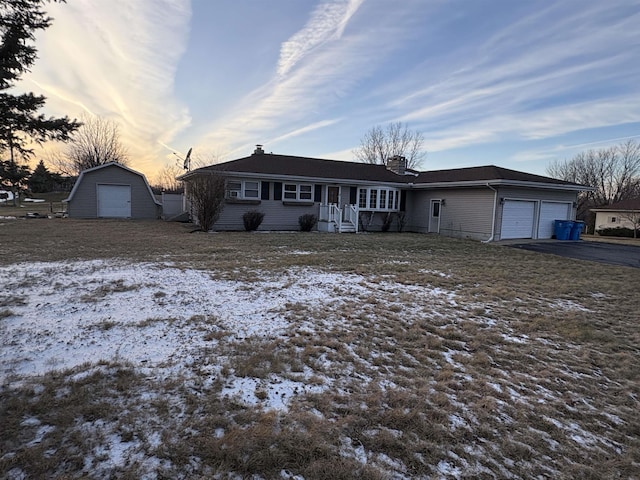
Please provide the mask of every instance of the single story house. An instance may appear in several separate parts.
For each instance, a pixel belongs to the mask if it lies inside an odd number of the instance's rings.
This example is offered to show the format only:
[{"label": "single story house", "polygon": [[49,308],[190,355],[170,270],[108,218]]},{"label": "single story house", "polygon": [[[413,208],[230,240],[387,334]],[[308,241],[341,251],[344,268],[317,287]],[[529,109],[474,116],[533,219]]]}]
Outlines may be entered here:
[{"label": "single story house", "polygon": [[266,153],[259,144],[251,156],[193,170],[178,178],[185,182],[186,208],[189,208],[189,181],[202,175],[220,175],[226,178],[225,206],[213,228],[217,230],[243,230],[242,216],[246,211],[257,209],[266,214],[259,230],[298,230],[298,217],[307,213],[317,215],[319,231],[339,232],[376,231],[382,230],[420,232],[487,241],[523,238],[553,238],[555,220],[574,220],[578,192],[589,188],[574,183],[493,166],[488,166],[421,172],[407,168],[404,157],[393,157],[387,166]]},{"label": "single story house", "polygon": [[121,164],[112,162],[82,171],[69,196],[63,202],[67,202],[67,213],[70,218],[119,218],[152,219],[160,218],[162,211],[162,205],[155,197],[144,175]]},{"label": "single story house", "polygon": [[611,228],[627,228],[632,229],[637,228],[640,221],[640,198],[635,198],[621,201],[610,205],[591,209],[596,215],[595,220],[595,231]]}]

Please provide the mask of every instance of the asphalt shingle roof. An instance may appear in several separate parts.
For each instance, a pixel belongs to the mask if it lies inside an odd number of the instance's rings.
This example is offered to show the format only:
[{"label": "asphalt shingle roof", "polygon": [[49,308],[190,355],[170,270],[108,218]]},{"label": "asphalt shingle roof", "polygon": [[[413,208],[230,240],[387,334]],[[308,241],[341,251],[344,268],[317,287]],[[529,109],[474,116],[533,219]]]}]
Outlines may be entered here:
[{"label": "asphalt shingle roof", "polygon": [[489,181],[499,180],[576,186],[576,184],[557,179],[508,169],[496,166],[486,166],[418,172],[406,175],[399,175],[391,171],[384,166],[361,163],[266,153],[255,153],[247,157],[201,168],[190,173],[213,171],[247,173],[280,176],[288,176],[360,181],[423,184]]},{"label": "asphalt shingle roof", "polygon": [[387,182],[403,182],[403,177],[388,170],[385,166],[351,162],[266,153],[258,153],[250,156],[227,162],[198,169],[205,171],[209,170],[217,171],[240,172],[273,175],[302,176],[306,177],[336,179]]},{"label": "asphalt shingle roof", "polygon": [[413,182],[418,183],[466,182],[471,181],[479,181],[502,180],[519,181],[541,183],[548,183],[562,185],[576,185],[562,180],[552,178],[518,171],[492,165],[486,166],[430,171],[421,172],[418,177]]},{"label": "asphalt shingle roof", "polygon": [[594,210],[612,210],[616,211],[633,210],[640,210],[640,197],[637,198],[624,200],[610,205],[601,206],[593,209]]}]

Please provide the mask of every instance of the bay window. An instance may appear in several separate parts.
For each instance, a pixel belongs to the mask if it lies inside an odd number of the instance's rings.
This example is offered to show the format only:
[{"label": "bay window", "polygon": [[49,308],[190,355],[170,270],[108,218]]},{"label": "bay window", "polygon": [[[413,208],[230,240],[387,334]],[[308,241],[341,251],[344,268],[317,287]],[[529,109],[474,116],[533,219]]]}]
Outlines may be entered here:
[{"label": "bay window", "polygon": [[399,208],[399,190],[392,188],[378,188],[371,187],[367,188],[359,188],[358,203],[359,209],[364,210],[391,211],[397,211]]}]

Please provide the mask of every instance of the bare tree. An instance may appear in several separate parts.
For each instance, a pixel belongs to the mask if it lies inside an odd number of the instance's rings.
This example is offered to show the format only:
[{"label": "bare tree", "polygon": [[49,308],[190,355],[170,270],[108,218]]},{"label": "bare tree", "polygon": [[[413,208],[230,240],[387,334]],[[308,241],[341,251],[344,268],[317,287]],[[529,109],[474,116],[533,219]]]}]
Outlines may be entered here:
[{"label": "bare tree", "polygon": [[183,189],[183,182],[177,179],[178,176],[184,174],[184,170],[181,166],[174,164],[168,164],[158,172],[155,180],[154,187],[158,187],[160,190],[171,193],[180,193]]},{"label": "bare tree", "polygon": [[631,210],[620,213],[620,218],[625,219],[631,223],[633,227],[633,239],[637,238],[637,234],[640,227],[640,210]]},{"label": "bare tree", "polygon": [[71,136],[71,141],[59,154],[50,154],[48,160],[52,164],[61,172],[68,175],[78,175],[81,171],[112,162],[128,165],[128,153],[120,140],[119,126],[115,121],[95,116],[82,116],[82,126]]},{"label": "bare tree", "polygon": [[206,232],[210,230],[218,219],[221,212],[224,206],[225,192],[225,178],[215,173],[199,175],[186,181],[186,194],[190,202],[193,214],[197,220],[201,230]]},{"label": "bare tree", "polygon": [[636,196],[640,187],[640,143],[629,141],[617,146],[598,150],[590,150],[579,154],[569,161],[555,161],[548,166],[547,173],[553,177],[593,187],[595,191],[584,194],[591,206],[606,206]]},{"label": "bare tree", "polygon": [[364,163],[387,165],[389,159],[395,156],[401,156],[406,158],[407,162],[407,167],[413,169],[419,167],[426,155],[426,151],[424,151],[424,138],[421,132],[415,131],[409,129],[408,125],[401,122],[390,123],[386,128],[379,126],[375,126],[369,130],[361,140],[361,144],[359,148],[353,150],[354,156],[360,161]]}]

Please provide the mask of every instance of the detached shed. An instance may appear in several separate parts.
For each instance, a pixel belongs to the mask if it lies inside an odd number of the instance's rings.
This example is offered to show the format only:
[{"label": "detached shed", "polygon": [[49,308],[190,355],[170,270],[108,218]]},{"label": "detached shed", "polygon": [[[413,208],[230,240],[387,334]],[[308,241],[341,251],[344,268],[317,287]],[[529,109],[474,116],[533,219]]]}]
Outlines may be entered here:
[{"label": "detached shed", "polygon": [[125,166],[117,163],[110,163],[82,171],[68,198],[64,200],[68,206],[67,211],[70,218],[120,218],[153,219],[161,218],[162,204],[156,200],[144,175]]}]

